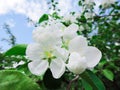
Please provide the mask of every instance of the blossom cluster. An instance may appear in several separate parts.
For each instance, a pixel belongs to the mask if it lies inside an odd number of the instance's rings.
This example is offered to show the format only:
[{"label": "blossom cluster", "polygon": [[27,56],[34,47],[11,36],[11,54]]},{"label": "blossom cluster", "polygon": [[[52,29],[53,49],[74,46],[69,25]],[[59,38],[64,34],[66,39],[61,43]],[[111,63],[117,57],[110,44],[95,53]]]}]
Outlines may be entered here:
[{"label": "blossom cluster", "polygon": [[86,38],[80,35],[77,35],[77,30],[78,32],[79,27],[77,24],[73,23],[68,26],[65,26],[62,22],[53,20],[48,23],[43,25],[43,24],[37,27],[36,30],[33,31],[33,35],[34,43],[28,45],[26,52],[27,57],[32,61],[28,64],[29,71],[30,70],[33,74],[38,75],[43,75],[46,71],[49,68],[51,71],[54,78],[59,78],[65,73],[66,69],[75,74],[79,74],[83,73],[86,69],[90,69],[95,67],[99,62],[101,58],[102,54],[101,54],[100,50],[95,47],[91,46],[88,46],[88,43]]},{"label": "blossom cluster", "polygon": [[85,0],[82,2],[86,5],[88,5],[86,6],[90,8],[92,5],[96,4],[95,5],[99,4],[103,7],[102,8],[106,9],[110,7],[111,7],[112,4],[116,4],[114,3],[118,0]]},{"label": "blossom cluster", "polygon": [[102,4],[103,8],[108,8],[117,1],[115,0],[104,0],[103,2],[102,0],[101,6]]}]

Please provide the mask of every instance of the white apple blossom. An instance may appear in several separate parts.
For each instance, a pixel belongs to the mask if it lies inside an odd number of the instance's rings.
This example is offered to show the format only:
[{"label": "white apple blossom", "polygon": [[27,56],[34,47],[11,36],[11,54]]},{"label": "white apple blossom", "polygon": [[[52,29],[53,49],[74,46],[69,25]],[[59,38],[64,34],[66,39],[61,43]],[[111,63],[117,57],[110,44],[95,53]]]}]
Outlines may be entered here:
[{"label": "white apple blossom", "polygon": [[[49,48],[52,46],[61,45],[62,41],[61,43],[61,34],[60,34],[63,28],[64,30],[65,26],[63,24],[55,22],[52,22],[52,23],[45,26],[46,27],[41,26],[37,27],[37,29],[33,31],[33,38],[35,42],[39,43],[44,45],[44,47]],[[50,38],[47,38],[48,37]]]},{"label": "white apple blossom", "polygon": [[[87,45],[87,41],[85,37],[79,36],[77,35],[77,31],[80,29],[77,24],[73,23],[68,26],[69,27],[64,26],[61,22],[57,21],[57,22],[53,20],[54,21],[47,22],[49,23],[45,26],[43,26],[37,27],[37,30],[34,30],[33,33],[33,38],[35,42],[33,44],[29,44],[27,48],[26,53],[27,56],[31,61],[28,65],[29,70],[34,74],[37,75],[41,75],[45,73],[48,68],[50,69],[54,78],[60,78],[63,74],[65,71],[65,69],[66,65],[68,69],[72,72],[76,74],[79,74],[83,72],[87,69],[92,68],[97,65],[101,57],[101,52],[95,47],[89,46]],[[83,29],[82,26],[81,29]]]},{"label": "white apple blossom", "polygon": [[81,14],[76,13],[74,14],[68,14],[63,17],[63,21],[73,23],[77,22],[77,18],[81,16]]},{"label": "white apple blossom", "polygon": [[27,48],[26,53],[27,57],[33,62],[30,62],[28,65],[29,70],[34,74],[37,75],[41,75],[45,73],[48,68],[50,68],[51,71],[54,78],[60,78],[63,74],[65,71],[65,62],[67,59],[68,54],[66,50],[57,46],[60,46],[57,44],[61,42],[61,38],[58,32],[57,33],[57,29],[55,32],[53,27],[53,29],[49,28],[51,30],[48,30],[48,28],[45,28],[45,29],[42,27],[37,30],[33,31],[33,37],[36,42],[32,44],[29,44]]},{"label": "white apple blossom", "polygon": [[62,31],[62,35],[64,39],[65,40],[70,40],[77,36],[77,31],[79,27],[77,26],[79,25],[77,25],[73,23],[74,24],[72,24],[65,28],[63,32]]},{"label": "white apple blossom", "polygon": [[79,31],[84,31],[85,29],[83,25],[82,24],[79,28]]},{"label": "white apple blossom", "polygon": [[85,0],[84,3],[88,5],[89,4],[91,4],[95,2],[95,0]]},{"label": "white apple blossom", "polygon": [[101,3],[101,4],[103,7],[104,8],[108,8],[112,5],[110,4],[114,4],[116,0],[102,0]]},{"label": "white apple blossom", "polygon": [[90,12],[86,12],[84,16],[86,17],[86,19],[92,18],[91,19],[95,16],[95,13]]},{"label": "white apple blossom", "polygon": [[69,61],[67,65],[68,69],[72,72],[76,74],[79,74],[83,72],[84,70],[85,72],[86,66],[87,66],[85,57],[80,56],[78,53],[74,52],[72,53],[71,54],[69,58]]},{"label": "white apple blossom", "polygon": [[69,42],[69,41],[77,36],[77,32],[79,27],[77,26],[79,25],[77,25],[73,23],[74,24],[69,25],[71,26],[66,27],[62,33],[62,36],[61,36],[63,40],[63,46],[67,49]]},{"label": "white apple blossom", "polygon": [[92,9],[95,4],[95,0],[84,0],[83,2],[82,11],[86,11],[86,9]]},{"label": "white apple blossom", "polygon": [[76,74],[80,74],[86,70],[84,69],[89,69],[94,67],[98,64],[100,60],[102,55],[100,51],[101,50],[99,50],[95,47],[89,46],[87,45],[87,41],[85,37],[79,36],[76,37],[70,41],[68,48],[69,46],[70,57],[69,55],[69,60],[67,66],[70,71]]},{"label": "white apple blossom", "polygon": [[[65,63],[63,59],[64,55],[63,57],[60,57],[60,52],[56,50],[58,49],[53,48],[48,50],[47,48],[47,50],[40,46],[42,45],[36,43],[28,45],[27,49],[26,54],[32,62],[31,61],[28,65],[29,69],[33,74],[37,75],[41,75],[45,73],[48,68],[50,68],[51,71],[54,78],[60,78],[63,74],[65,71]],[[57,51],[57,55],[56,53]]]}]

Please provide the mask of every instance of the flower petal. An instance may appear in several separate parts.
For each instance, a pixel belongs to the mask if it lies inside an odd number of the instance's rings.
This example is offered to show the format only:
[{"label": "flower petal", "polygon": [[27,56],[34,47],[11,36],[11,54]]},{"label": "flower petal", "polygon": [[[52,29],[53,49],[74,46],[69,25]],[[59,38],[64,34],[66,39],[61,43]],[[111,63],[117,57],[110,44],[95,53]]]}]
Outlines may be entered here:
[{"label": "flower petal", "polygon": [[42,27],[37,27],[34,31],[33,29],[32,36],[34,41],[38,42],[39,41],[38,38],[40,35],[41,34],[45,32],[45,30],[44,32],[45,27],[40,26]]},{"label": "flower petal", "polygon": [[77,36],[77,33],[76,33],[78,29],[78,25],[74,24],[72,24],[66,28],[63,33],[63,37],[65,41],[68,40],[70,40]]},{"label": "flower petal", "polygon": [[54,30],[58,28],[54,28],[53,25],[49,25],[46,27],[40,27],[36,29],[38,30],[34,30],[33,33],[33,38],[35,41],[36,42],[41,44],[45,47],[48,48],[46,47],[50,47],[54,45],[59,44],[59,43],[61,40],[61,35],[57,33],[61,33],[60,32],[59,30]]},{"label": "flower petal", "polygon": [[76,37],[70,41],[69,46],[69,51],[72,52],[79,52],[80,54],[84,53],[84,50],[87,46],[87,41],[85,37],[81,36],[78,36]]},{"label": "flower petal", "polygon": [[60,57],[65,63],[68,58],[69,53],[66,49],[62,48],[56,47],[56,51],[55,49],[54,54],[56,57]]},{"label": "flower petal", "polygon": [[85,55],[87,62],[88,69],[89,68],[91,68],[97,65],[99,62],[102,56],[101,51],[95,47],[90,46],[86,48],[86,51]]},{"label": "flower petal", "polygon": [[54,78],[56,78],[56,79],[61,77],[65,71],[65,64],[63,60],[59,59],[56,59],[52,61],[50,65],[50,69]]},{"label": "flower petal", "polygon": [[26,56],[31,60],[40,60],[43,56],[43,51],[41,47],[38,43],[33,43],[35,44],[29,44],[27,47],[26,52]]},{"label": "flower petal", "polygon": [[73,23],[74,24],[72,24],[65,29],[66,30],[70,31],[71,30],[75,31],[75,33],[78,29],[78,25],[77,25]]},{"label": "flower petal", "polygon": [[49,65],[47,61],[45,60],[40,60],[42,61],[37,60],[37,61],[30,62],[28,65],[28,67],[31,72],[32,73],[36,75],[40,75],[44,74],[47,69]]},{"label": "flower petal", "polygon": [[68,65],[67,63],[67,68],[72,72],[76,74],[80,74],[85,71],[85,70],[87,67],[86,61],[85,57],[81,57],[78,53],[75,52],[71,53],[71,54],[69,58]]}]

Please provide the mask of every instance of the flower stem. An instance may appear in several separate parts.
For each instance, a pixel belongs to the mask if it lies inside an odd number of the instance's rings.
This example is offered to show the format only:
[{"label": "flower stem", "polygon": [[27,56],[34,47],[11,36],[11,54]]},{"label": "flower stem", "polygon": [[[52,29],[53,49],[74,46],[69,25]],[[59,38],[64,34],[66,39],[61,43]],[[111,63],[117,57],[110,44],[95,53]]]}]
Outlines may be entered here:
[{"label": "flower stem", "polygon": [[68,85],[66,90],[70,90],[72,83],[76,81],[77,79],[78,81],[79,75],[78,75],[70,81]]}]

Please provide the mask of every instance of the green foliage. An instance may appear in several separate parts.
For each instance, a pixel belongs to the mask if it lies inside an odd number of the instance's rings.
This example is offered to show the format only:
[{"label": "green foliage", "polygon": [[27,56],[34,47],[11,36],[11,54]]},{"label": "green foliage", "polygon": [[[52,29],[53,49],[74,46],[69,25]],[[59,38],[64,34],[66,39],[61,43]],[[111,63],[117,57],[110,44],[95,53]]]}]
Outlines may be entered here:
[{"label": "green foliage", "polygon": [[16,45],[11,48],[4,53],[0,53],[0,59],[1,65],[0,63],[1,68],[5,69],[3,68],[7,67],[11,68],[10,67],[12,68],[14,63],[15,64],[16,63],[17,64],[21,61],[28,62],[28,61],[25,57],[26,49],[27,45],[25,44],[18,44],[20,45]]},{"label": "green foliage", "polygon": [[85,90],[93,90],[90,84],[83,79],[82,80],[82,84]]},{"label": "green foliage", "polygon": [[39,24],[43,22],[48,20],[49,18],[48,14],[43,14],[40,18],[38,22]]},{"label": "green foliage", "polygon": [[25,74],[29,76],[30,74],[31,76],[31,73],[28,68],[28,63],[25,63],[25,64],[17,66],[16,70],[21,71],[19,72],[24,72]]},{"label": "green foliage", "polygon": [[108,69],[104,69],[103,71],[103,75],[108,79],[112,81],[113,81],[114,77],[114,76],[113,72]]},{"label": "green foliage", "polygon": [[[92,71],[87,70],[87,71],[81,74],[80,76],[81,76],[84,81],[85,79],[85,83],[86,82],[90,85],[92,85],[90,86],[94,89],[92,90],[105,90],[104,84],[102,82]],[[90,87],[89,85],[88,87]],[[84,84],[84,83],[83,82],[83,84]]]},{"label": "green foliage", "polygon": [[22,73],[17,71],[7,70],[2,70],[4,71],[0,71],[0,90],[41,90],[43,89],[39,89],[41,88],[34,82],[29,78]]},{"label": "green foliage", "polygon": [[83,15],[82,15],[80,19],[78,19],[79,22],[86,23],[87,21],[86,17]]},{"label": "green foliage", "polygon": [[25,44],[19,44],[15,46],[14,46],[8,50],[6,51],[4,55],[6,56],[19,55],[25,55],[27,45]]},{"label": "green foliage", "polygon": [[54,12],[51,16],[56,19],[60,19],[61,18],[57,12]]}]

